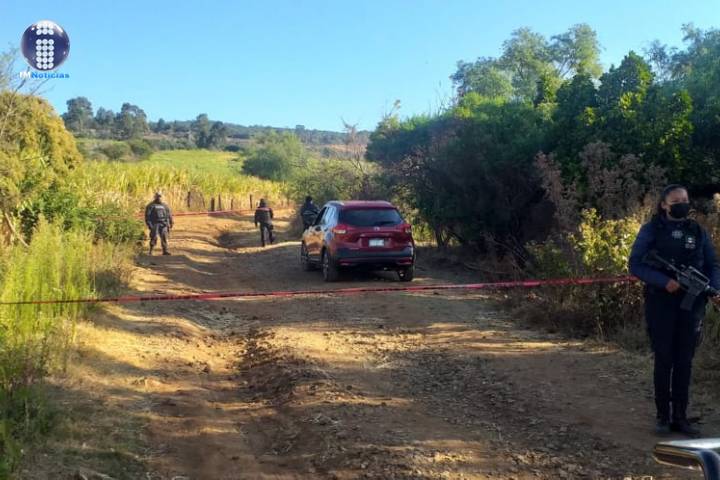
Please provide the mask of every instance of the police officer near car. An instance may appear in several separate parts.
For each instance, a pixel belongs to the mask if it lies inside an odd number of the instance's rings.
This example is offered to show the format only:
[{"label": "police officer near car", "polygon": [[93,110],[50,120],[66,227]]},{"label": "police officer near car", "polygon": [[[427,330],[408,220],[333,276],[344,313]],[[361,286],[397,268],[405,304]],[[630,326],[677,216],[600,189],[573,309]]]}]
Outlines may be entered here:
[{"label": "police officer near car", "polygon": [[307,230],[314,222],[319,212],[318,207],[314,204],[311,196],[307,196],[305,199],[305,203],[301,206],[300,214],[303,224],[303,230]]},{"label": "police officer near car", "polygon": [[267,234],[267,239],[271,245],[274,241],[273,228],[273,222],[274,214],[272,208],[269,207],[265,199],[261,199],[258,207],[255,212],[254,221],[256,227],[260,226],[260,231],[261,243],[264,248],[266,245],[266,232]]},{"label": "police officer near car", "polygon": [[[629,260],[629,271],[644,283],[645,313],[647,328],[654,354],[654,383],[656,411],[656,433],[661,434],[676,432],[691,436],[698,436],[701,432],[688,421],[687,410],[693,357],[702,335],[702,326],[708,299],[706,294],[698,295],[688,310],[681,308],[684,293],[673,273],[647,261],[648,255],[652,251],[678,268],[692,266],[707,276],[712,287],[720,288],[720,271],[710,235],[693,219],[688,218],[690,207],[687,189],[680,185],[674,184],[666,187],[661,193],[655,214],[649,222],[642,226],[633,246]],[[717,302],[717,296],[711,300]]]},{"label": "police officer near car", "polygon": [[151,256],[159,235],[160,236],[163,255],[170,255],[168,248],[168,235],[169,231],[173,226],[173,220],[171,211],[167,204],[162,202],[162,193],[158,190],[154,195],[154,200],[146,206],[145,213],[145,222],[150,231],[150,242],[149,253]]}]

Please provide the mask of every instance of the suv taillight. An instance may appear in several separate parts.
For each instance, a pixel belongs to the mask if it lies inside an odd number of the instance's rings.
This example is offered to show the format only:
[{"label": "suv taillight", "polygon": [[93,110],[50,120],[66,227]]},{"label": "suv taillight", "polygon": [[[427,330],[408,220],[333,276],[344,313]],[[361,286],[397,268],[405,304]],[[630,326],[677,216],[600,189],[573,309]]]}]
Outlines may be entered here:
[{"label": "suv taillight", "polygon": [[337,235],[346,235],[348,232],[348,227],[344,225],[336,225],[332,230],[333,233]]}]

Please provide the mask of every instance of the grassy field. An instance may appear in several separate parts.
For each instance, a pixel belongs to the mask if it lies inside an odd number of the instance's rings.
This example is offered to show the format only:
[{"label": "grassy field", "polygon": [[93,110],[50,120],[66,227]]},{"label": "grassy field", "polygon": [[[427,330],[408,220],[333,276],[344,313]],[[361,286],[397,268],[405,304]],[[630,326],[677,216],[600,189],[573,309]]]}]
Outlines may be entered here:
[{"label": "grassy field", "polygon": [[[71,174],[70,181],[78,191],[83,192],[84,199],[95,204],[111,203],[138,210],[152,199],[152,193],[157,190],[163,190],[167,202],[179,211],[186,209],[195,210],[209,209],[211,198],[222,198],[222,208],[228,208],[231,204],[249,209],[249,195],[257,199],[264,197],[276,202],[284,198],[284,186],[279,183],[248,176],[241,173],[241,161],[236,153],[204,150],[171,150],[155,152],[146,159],[132,162],[89,161]],[[188,192],[193,192],[193,204],[188,208],[187,203]]]},{"label": "grassy field", "polygon": [[167,151],[159,151],[152,154],[149,159],[139,162],[141,164],[146,164],[171,167],[184,169],[193,173],[209,173],[223,175],[241,175],[242,159],[237,153],[220,151],[202,150],[169,150]]}]

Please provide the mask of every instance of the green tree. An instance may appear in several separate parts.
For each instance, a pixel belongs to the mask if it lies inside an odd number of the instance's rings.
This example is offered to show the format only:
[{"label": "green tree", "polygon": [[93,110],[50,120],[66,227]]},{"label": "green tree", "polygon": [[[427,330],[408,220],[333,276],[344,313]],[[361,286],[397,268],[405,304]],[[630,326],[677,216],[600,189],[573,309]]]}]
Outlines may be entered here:
[{"label": "green tree", "polygon": [[687,45],[685,50],[674,54],[672,60],[673,82],[687,91],[692,101],[692,111],[690,117],[693,127],[693,158],[688,170],[688,174],[694,174],[693,180],[699,184],[711,186],[720,182],[720,166],[717,160],[720,156],[720,93],[717,88],[720,83],[720,30],[714,29],[703,31],[690,24],[683,27],[684,39]]},{"label": "green tree", "polygon": [[85,97],[78,97],[67,100],[67,112],[63,116],[66,127],[71,131],[79,135],[85,134],[87,129],[93,127],[93,109],[90,101]]},{"label": "green tree", "polygon": [[95,115],[95,124],[98,129],[103,132],[110,136],[114,128],[115,119],[115,115],[112,110],[108,110],[102,107],[99,107]]},{"label": "green tree", "polygon": [[567,32],[555,36],[549,41],[543,36],[527,28],[521,28],[513,32],[510,38],[503,43],[502,54],[499,58],[483,57],[472,63],[458,62],[457,70],[451,77],[459,97],[471,92],[475,92],[489,98],[513,99],[526,102],[533,102],[537,105],[553,103],[556,92],[563,80],[582,73],[596,79],[602,71],[599,61],[599,45],[596,33],[587,24],[578,24],[570,28]]},{"label": "green tree", "polygon": [[578,74],[584,74],[596,79],[603,73],[599,58],[600,48],[596,33],[588,24],[578,24],[571,27],[567,32],[552,37],[552,42],[550,46],[551,56],[556,63],[556,67],[559,75],[564,78],[572,77]]},{"label": "green tree", "polygon": [[503,70],[496,59],[488,58],[480,58],[475,63],[470,63],[459,61],[457,65],[457,71],[450,77],[454,84],[458,95],[463,96],[470,92],[475,92],[481,95],[491,98],[511,98],[513,91],[513,87],[509,73]]},{"label": "green tree", "polygon": [[272,132],[256,137],[253,147],[243,164],[243,171],[247,174],[257,176],[261,178],[279,181],[284,181],[289,179],[295,169],[304,167],[307,163],[308,155],[302,143],[295,135],[287,132],[279,133]]},{"label": "green tree", "polygon": [[120,112],[115,119],[115,125],[119,132],[120,139],[130,139],[139,137],[148,131],[147,117],[145,113],[140,107],[128,103],[124,103],[121,108]]},{"label": "green tree", "polygon": [[155,123],[153,131],[157,133],[162,133],[166,132],[169,128],[169,126],[166,121],[162,118],[161,118]]},{"label": "green tree", "polygon": [[639,112],[638,122],[641,126],[641,144],[638,151],[642,153],[646,162],[661,166],[670,177],[680,182],[695,183],[712,170],[697,171],[697,163],[693,161],[694,156],[692,141],[695,128],[692,121],[693,106],[691,97],[687,90],[677,88],[673,85],[654,85],[649,88],[644,102]]},{"label": "green tree", "polygon": [[653,75],[649,64],[640,56],[631,50],[624,58],[618,67],[612,66],[606,73],[601,76],[597,95],[598,105],[590,115],[597,118],[597,126],[601,140],[611,145],[614,151],[620,153],[643,153],[643,147],[645,135],[641,112],[644,107],[648,90],[651,86],[653,81]]},{"label": "green tree", "polygon": [[210,143],[210,123],[207,114],[199,114],[193,122],[191,128],[191,130],[194,136],[196,144],[198,148],[208,148]]},{"label": "green tree", "polygon": [[[548,149],[552,151],[561,166],[564,177],[568,181],[583,177],[582,154],[586,146],[594,142],[602,141],[610,147],[614,153],[620,155],[631,154],[640,156],[646,166],[654,165],[662,168],[675,180],[687,179],[691,168],[693,125],[691,121],[692,102],[688,93],[673,84],[654,84],[650,65],[634,52],[630,52],[618,67],[613,67],[601,77],[601,83],[597,90],[589,74],[579,74],[559,89]],[[620,159],[618,155],[607,155],[609,159]]]},{"label": "green tree", "polygon": [[656,78],[662,81],[667,81],[672,79],[674,65],[673,58],[677,53],[677,49],[669,47],[656,40],[655,39],[645,51],[646,60],[651,66],[654,74]]},{"label": "green tree", "polygon": [[578,154],[585,146],[596,139],[597,129],[595,123],[597,103],[597,91],[592,79],[587,73],[576,74],[571,81],[565,83],[558,89],[556,97],[556,107],[552,115],[552,124],[549,128],[550,134],[549,150],[555,152],[562,166],[564,177],[569,180],[580,174],[579,165],[580,160]]},{"label": "green tree", "polygon": [[221,148],[225,145],[227,137],[227,128],[221,121],[215,121],[210,129],[208,137],[207,148]]},{"label": "green tree", "polygon": [[537,83],[543,75],[549,75],[552,69],[552,54],[549,43],[543,36],[525,27],[513,31],[511,37],[503,43],[503,53],[499,60],[499,64],[511,75],[515,98],[526,101],[531,101],[536,97]]},{"label": "green tree", "polygon": [[642,101],[644,95],[653,81],[653,74],[649,65],[642,57],[631,50],[623,59],[618,67],[611,66],[608,72],[602,75],[600,79],[601,84],[598,94],[600,105],[607,108],[614,108],[618,106],[625,108],[630,108]]},{"label": "green tree", "polygon": [[439,244],[446,244],[450,239],[485,250],[490,248],[519,253],[523,242],[531,237],[533,207],[542,197],[539,179],[534,173],[533,159],[543,144],[542,116],[531,104],[493,100],[472,92],[463,97],[454,108],[437,117],[417,116],[402,121],[393,116],[385,118],[371,136],[367,151],[367,158],[384,166],[396,191],[431,227]]}]

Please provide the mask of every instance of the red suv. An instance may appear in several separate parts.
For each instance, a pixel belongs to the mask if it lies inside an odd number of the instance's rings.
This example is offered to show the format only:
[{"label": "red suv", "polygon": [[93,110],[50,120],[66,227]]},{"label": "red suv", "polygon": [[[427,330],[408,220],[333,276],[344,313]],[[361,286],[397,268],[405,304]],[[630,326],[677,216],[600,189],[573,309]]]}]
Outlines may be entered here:
[{"label": "red suv", "polygon": [[361,267],[371,270],[396,270],[401,281],[412,281],[414,274],[415,248],[410,225],[404,221],[396,207],[386,201],[332,201],[327,203],[319,213],[314,222],[303,234],[301,248],[301,263],[304,270],[308,271],[320,266],[325,281],[331,282],[338,279],[340,269],[348,267]]}]

